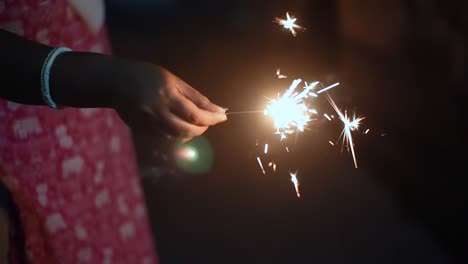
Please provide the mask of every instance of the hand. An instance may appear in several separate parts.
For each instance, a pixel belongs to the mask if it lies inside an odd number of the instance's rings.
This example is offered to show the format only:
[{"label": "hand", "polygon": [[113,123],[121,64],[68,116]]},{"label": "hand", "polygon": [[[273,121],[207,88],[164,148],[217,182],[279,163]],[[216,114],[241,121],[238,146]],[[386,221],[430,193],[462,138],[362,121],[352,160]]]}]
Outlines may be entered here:
[{"label": "hand", "polygon": [[136,67],[136,83],[135,90],[130,90],[137,93],[136,99],[127,101],[134,102],[122,107],[117,107],[118,112],[124,121],[132,128],[139,130],[146,130],[150,133],[164,131],[172,136],[181,138],[184,143],[194,137],[199,136],[205,132],[209,127],[228,120],[224,109],[214,104],[206,97],[173,74],[164,68],[144,63],[144,67]]}]

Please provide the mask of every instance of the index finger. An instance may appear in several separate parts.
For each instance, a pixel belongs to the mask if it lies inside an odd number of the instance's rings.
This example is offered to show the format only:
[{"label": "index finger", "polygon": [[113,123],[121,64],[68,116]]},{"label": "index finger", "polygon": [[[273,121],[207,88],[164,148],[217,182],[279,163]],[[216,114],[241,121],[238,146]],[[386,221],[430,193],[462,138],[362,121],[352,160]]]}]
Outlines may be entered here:
[{"label": "index finger", "polygon": [[208,111],[198,107],[196,104],[182,95],[180,95],[174,100],[170,106],[171,112],[172,112],[187,122],[199,126],[211,126],[217,124],[226,120],[227,118],[224,112],[216,112]]},{"label": "index finger", "polygon": [[201,108],[208,111],[215,112],[225,113],[226,111],[225,109],[211,102],[208,98],[192,87],[187,84],[181,89],[182,94],[190,100],[196,105]]}]

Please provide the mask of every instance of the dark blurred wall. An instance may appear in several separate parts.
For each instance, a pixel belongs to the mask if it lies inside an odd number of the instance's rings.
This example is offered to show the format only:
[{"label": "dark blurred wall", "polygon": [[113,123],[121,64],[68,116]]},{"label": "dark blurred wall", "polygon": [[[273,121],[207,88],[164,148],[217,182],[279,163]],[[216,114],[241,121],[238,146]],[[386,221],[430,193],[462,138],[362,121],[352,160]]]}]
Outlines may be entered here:
[{"label": "dark blurred wall", "polygon": [[466,1],[407,1],[399,0],[382,2],[341,0],[339,6],[340,30],[342,55],[340,66],[343,79],[353,87],[351,94],[354,102],[367,114],[375,127],[383,128],[391,134],[384,143],[373,145],[364,154],[374,178],[393,192],[405,214],[425,228],[451,254],[462,255],[466,261],[468,240],[467,185],[463,175],[468,175],[466,167],[468,156],[464,150],[467,146],[466,103],[467,97],[467,36],[468,22],[466,18],[468,7]]}]

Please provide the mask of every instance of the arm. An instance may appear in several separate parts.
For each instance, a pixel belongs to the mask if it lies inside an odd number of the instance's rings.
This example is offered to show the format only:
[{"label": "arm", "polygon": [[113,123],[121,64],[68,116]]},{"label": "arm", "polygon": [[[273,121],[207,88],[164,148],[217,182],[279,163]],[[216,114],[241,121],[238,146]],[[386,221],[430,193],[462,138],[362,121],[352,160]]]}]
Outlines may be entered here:
[{"label": "arm", "polygon": [[[117,102],[117,92],[123,92],[115,90],[120,86],[114,85],[118,82],[116,77],[125,77],[120,75],[119,60],[115,57],[95,53],[77,52],[70,52],[59,55],[53,65],[50,75],[50,87],[53,98],[60,105],[79,107],[113,107]],[[40,87],[41,68],[46,57],[53,47],[40,44],[15,35],[0,29],[0,59],[1,63],[0,70],[0,82],[4,84],[0,90],[0,97],[19,103],[37,105],[44,105],[42,98]]]},{"label": "arm", "polygon": [[[128,60],[112,56],[100,54],[83,52],[67,52],[58,56],[54,62],[50,74],[50,88],[51,96],[58,105],[77,107],[107,107],[116,109],[127,124],[134,128],[141,124],[147,127],[152,127],[165,130],[176,136],[183,135],[188,138],[200,135],[210,126],[226,120],[224,109],[212,103],[208,99],[186,83],[165,69],[149,63]],[[0,89],[0,97],[23,104],[44,105],[40,87],[41,67],[52,47],[35,43],[7,32],[0,30],[0,55],[1,67],[0,83],[5,84]]]}]

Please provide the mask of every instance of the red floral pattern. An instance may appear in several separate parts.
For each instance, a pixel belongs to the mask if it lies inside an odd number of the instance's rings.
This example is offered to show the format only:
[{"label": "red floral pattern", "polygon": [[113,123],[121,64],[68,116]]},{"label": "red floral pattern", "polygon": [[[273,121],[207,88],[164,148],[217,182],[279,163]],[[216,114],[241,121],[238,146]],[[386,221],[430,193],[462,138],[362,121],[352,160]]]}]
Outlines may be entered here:
[{"label": "red floral pattern", "polygon": [[[4,173],[0,173],[0,178],[10,189],[19,208],[26,237],[27,256],[32,263],[157,263],[136,164],[134,150],[127,128],[112,109],[80,109],[70,108],[58,111],[44,107],[21,105],[0,99],[0,166]],[[0,27],[32,40],[53,46],[65,46],[77,51],[110,53],[105,28],[97,35],[92,34],[67,2],[63,0],[0,0]]]}]

